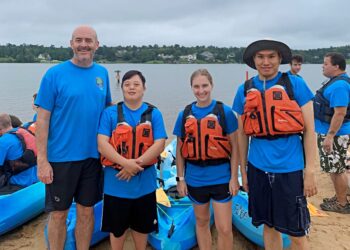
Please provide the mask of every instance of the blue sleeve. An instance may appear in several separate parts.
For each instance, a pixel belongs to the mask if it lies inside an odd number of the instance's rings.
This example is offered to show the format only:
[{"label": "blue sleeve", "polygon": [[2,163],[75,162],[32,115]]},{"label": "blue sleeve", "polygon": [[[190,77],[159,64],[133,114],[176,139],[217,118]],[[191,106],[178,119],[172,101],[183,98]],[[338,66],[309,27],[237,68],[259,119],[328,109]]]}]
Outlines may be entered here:
[{"label": "blue sleeve", "polygon": [[44,109],[48,111],[52,112],[53,109],[55,104],[57,93],[54,83],[52,73],[50,69],[44,76],[41,82],[37,97],[35,101],[35,105],[39,106]]},{"label": "blue sleeve", "polygon": [[[100,118],[98,133],[106,136],[111,137],[112,133],[113,129],[114,131],[113,123],[110,110],[111,110],[110,108],[106,108],[103,112]],[[114,115],[116,116],[116,114],[114,111]]]},{"label": "blue sleeve", "polygon": [[232,108],[234,111],[240,115],[242,115],[244,111],[244,105],[245,101],[244,92],[244,84],[242,84],[238,89],[235,97],[234,100]]},{"label": "blue sleeve", "polygon": [[225,120],[227,130],[227,134],[230,134],[234,132],[238,129],[238,124],[237,119],[233,111],[229,106],[225,105],[224,104]]},{"label": "blue sleeve", "polygon": [[173,131],[173,135],[180,137],[181,137],[182,123],[183,111],[182,111],[180,112],[179,112],[175,125]]},{"label": "blue sleeve", "polygon": [[164,139],[167,139],[167,136],[163,118],[161,113],[157,108],[152,110],[152,124],[153,134],[154,140],[166,138]]},{"label": "blue sleeve", "polygon": [[329,97],[330,106],[331,108],[338,107],[347,107],[349,103],[349,89],[348,84],[347,82],[343,80],[340,80],[338,81],[329,87],[333,89],[330,92],[330,99]]},{"label": "blue sleeve", "polygon": [[312,100],[314,96],[312,92],[309,88],[306,83],[302,78],[294,76],[290,76],[291,81],[294,93],[294,96],[296,101],[300,107],[301,107],[307,103],[311,100]]}]

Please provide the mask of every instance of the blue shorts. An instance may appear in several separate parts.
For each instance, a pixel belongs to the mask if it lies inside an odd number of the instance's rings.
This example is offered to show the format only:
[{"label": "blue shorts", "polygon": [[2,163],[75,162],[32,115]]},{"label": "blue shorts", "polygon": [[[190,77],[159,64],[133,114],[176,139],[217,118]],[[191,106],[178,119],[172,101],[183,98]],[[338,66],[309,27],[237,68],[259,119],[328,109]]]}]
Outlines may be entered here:
[{"label": "blue shorts", "polygon": [[191,200],[193,202],[196,204],[205,204],[209,202],[212,199],[217,202],[222,202],[222,203],[230,201],[232,198],[232,196],[229,191],[229,185],[230,184],[227,183],[223,184],[211,185],[199,187],[194,187],[187,185],[188,191],[188,196]]},{"label": "blue shorts", "polygon": [[249,216],[252,217],[252,224],[256,226],[263,224],[274,228],[278,231],[294,237],[301,237],[308,234],[310,226],[310,215],[307,206],[306,198],[303,193],[303,171],[301,170],[288,173],[268,173],[258,169],[248,162],[249,205],[248,206]]}]

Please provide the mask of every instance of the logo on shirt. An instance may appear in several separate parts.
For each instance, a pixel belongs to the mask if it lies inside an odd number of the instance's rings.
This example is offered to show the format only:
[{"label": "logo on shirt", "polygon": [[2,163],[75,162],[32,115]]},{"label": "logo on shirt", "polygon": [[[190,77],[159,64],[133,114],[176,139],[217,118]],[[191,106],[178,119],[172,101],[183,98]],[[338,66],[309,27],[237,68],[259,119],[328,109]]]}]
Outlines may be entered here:
[{"label": "logo on shirt", "polygon": [[104,86],[102,78],[98,77],[96,77],[96,85],[100,88],[98,89],[103,90],[103,84]]}]

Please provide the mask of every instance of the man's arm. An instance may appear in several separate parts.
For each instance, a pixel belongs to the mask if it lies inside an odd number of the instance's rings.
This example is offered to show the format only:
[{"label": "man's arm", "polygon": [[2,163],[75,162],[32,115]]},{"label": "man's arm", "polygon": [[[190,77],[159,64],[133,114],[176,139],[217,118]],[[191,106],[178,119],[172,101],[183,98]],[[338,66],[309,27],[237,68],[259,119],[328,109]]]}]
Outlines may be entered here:
[{"label": "man's arm", "polygon": [[316,137],[314,127],[313,105],[313,101],[310,101],[301,107],[304,121],[304,126],[303,139],[305,155],[304,183],[304,196],[310,197],[316,194],[317,190],[315,178],[315,169],[316,143]]},{"label": "man's arm", "polygon": [[51,166],[47,158],[47,152],[48,134],[51,115],[51,112],[39,107],[38,110],[37,122],[36,135],[36,143],[38,152],[37,157],[37,173],[39,180],[46,184],[52,183],[53,179],[53,171]]},{"label": "man's arm", "polygon": [[249,138],[244,132],[243,125],[241,117],[241,115],[238,115],[238,138],[239,154],[240,162],[239,162],[241,174],[242,176],[242,185],[244,189],[248,192],[249,186],[249,184],[247,180],[247,174],[246,170],[247,164],[248,144]]}]

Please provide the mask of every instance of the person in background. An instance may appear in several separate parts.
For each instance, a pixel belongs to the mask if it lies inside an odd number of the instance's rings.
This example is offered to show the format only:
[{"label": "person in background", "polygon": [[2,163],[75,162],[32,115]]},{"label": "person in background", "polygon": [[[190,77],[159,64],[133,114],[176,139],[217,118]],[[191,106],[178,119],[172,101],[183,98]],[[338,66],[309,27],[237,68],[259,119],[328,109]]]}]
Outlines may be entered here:
[{"label": "person in background", "polygon": [[131,227],[131,233],[137,250],[146,249],[148,233],[158,230],[156,198],[156,170],[154,164],[158,162],[158,157],[164,149],[167,136],[162,115],[156,107],[143,101],[146,80],[142,73],[132,69],[123,76],[121,85],[124,101],[105,109],[101,117],[98,134],[98,146],[104,167],[104,195],[103,218],[101,230],[110,233],[110,240],[112,249],[123,249],[124,242],[126,237],[127,229]]},{"label": "person in background", "polygon": [[33,96],[32,104],[32,108],[35,113],[33,117],[33,122],[36,122],[37,118],[37,112],[38,108],[35,104],[36,96],[37,98],[37,93],[34,93]]},{"label": "person in background", "polygon": [[299,77],[301,77],[298,73],[300,72],[302,65],[303,61],[303,57],[301,55],[297,55],[297,54],[292,56],[290,64],[290,69],[287,73],[291,75],[295,75]]},{"label": "person in background", "polygon": [[[36,161],[35,155],[33,153],[34,158],[28,159],[32,162],[30,162],[23,158],[24,154],[24,149],[30,149],[29,143],[33,146],[35,147],[35,137],[21,128],[14,128],[11,124],[11,117],[7,114],[0,114],[0,188],[9,184],[24,187],[28,186],[38,181],[36,173],[37,172]],[[28,138],[29,144],[24,141],[23,135]],[[36,151],[36,148],[33,148],[33,151]]]},{"label": "person in background", "polygon": [[350,144],[350,77],[345,73],[346,65],[346,61],[344,55],[334,52],[325,54],[323,68],[323,75],[329,78],[329,81],[324,84],[316,93],[314,102],[315,124],[318,146],[320,157],[320,164],[321,168],[324,172],[329,173],[335,190],[335,195],[330,198],[324,198],[323,202],[320,206],[322,210],[348,214],[350,213],[350,205],[347,199],[347,193],[348,183],[346,171],[347,155],[347,151]]},{"label": "person in background", "polygon": [[28,130],[33,134],[35,135],[36,129],[37,112],[38,108],[35,104],[36,96],[37,98],[37,93],[34,93],[33,96],[32,104],[32,108],[35,113],[33,117],[32,121],[30,121],[22,125],[22,127],[26,128]]},{"label": "person in background", "polygon": [[[200,249],[212,249],[212,241],[210,229],[210,202],[211,200],[214,210],[215,225],[218,231],[218,249],[232,249],[233,245],[232,224],[232,196],[237,194],[239,188],[238,177],[238,167],[237,120],[231,108],[219,101],[212,99],[212,92],[214,85],[211,74],[205,69],[200,69],[193,72],[190,79],[191,88],[196,99],[196,101],[190,104],[182,111],[178,115],[173,133],[177,138],[176,156],[177,174],[177,189],[181,197],[187,195],[192,200],[196,218],[196,232],[198,244]],[[246,173],[242,172],[243,186],[246,180]]]},{"label": "person in background", "polygon": [[291,50],[287,45],[279,41],[267,40],[259,40],[250,44],[244,51],[243,60],[249,67],[256,69],[258,74],[240,86],[234,99],[233,110],[239,114],[238,120],[239,126],[239,147],[242,166],[247,166],[249,193],[249,214],[252,218],[252,225],[257,226],[264,225],[263,233],[265,249],[282,249],[282,241],[281,232],[289,235],[291,242],[291,249],[308,249],[306,236],[310,228],[310,216],[307,206],[306,197],[311,197],[317,193],[314,170],[316,150],[316,140],[314,130],[313,109],[312,102],[313,94],[302,78],[279,72],[279,65],[291,62]]},{"label": "person in background", "polygon": [[99,159],[99,154],[97,148],[97,134],[99,119],[102,112],[111,102],[108,72],[104,67],[93,62],[95,51],[100,47],[96,32],[91,26],[78,26],[73,32],[70,42],[73,53],[72,59],[54,66],[47,71],[42,79],[39,91],[34,104],[38,107],[37,125],[36,134],[38,150],[38,176],[41,181],[46,184],[46,193],[45,208],[50,214],[48,221],[48,231],[49,249],[63,249],[66,236],[66,219],[70,205],[74,199],[77,209],[77,219],[75,232],[76,244],[77,249],[89,249],[94,223],[94,206],[101,198],[101,188],[100,184],[102,168]]}]

